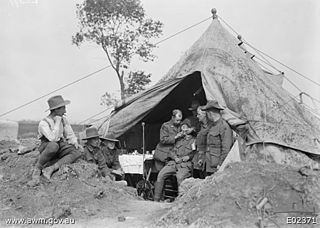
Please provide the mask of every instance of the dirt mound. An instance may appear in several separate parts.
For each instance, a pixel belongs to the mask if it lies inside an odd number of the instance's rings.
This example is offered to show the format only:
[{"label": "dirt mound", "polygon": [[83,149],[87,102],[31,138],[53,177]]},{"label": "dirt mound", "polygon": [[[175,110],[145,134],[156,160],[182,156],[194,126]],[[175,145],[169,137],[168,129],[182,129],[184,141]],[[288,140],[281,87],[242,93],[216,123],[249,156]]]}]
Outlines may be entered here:
[{"label": "dirt mound", "polygon": [[12,150],[8,150],[0,155],[0,208],[2,209],[0,213],[0,219],[2,222],[6,219],[11,218],[60,218],[67,217],[81,219],[97,218],[103,214],[105,218],[117,216],[117,205],[128,200],[138,199],[136,195],[136,190],[131,188],[98,176],[97,166],[80,160],[73,164],[67,165],[61,168],[58,172],[54,173],[50,181],[42,177],[40,186],[32,187],[27,186],[27,182],[31,179],[32,169],[39,155],[37,150],[21,155]]},{"label": "dirt mound", "polygon": [[[189,185],[193,182],[189,180],[186,186],[187,191],[174,203],[171,209],[160,218],[157,224],[158,226],[175,227],[186,227],[184,226],[196,227],[264,227],[259,224],[262,223],[266,226],[275,226],[282,227],[287,225],[287,217],[294,216],[315,217],[314,212],[319,212],[320,204],[320,187],[319,172],[312,171],[308,169],[297,170],[276,164],[271,164],[263,165],[255,163],[235,163],[228,167],[224,172],[213,175],[201,181],[194,181],[192,187]],[[313,227],[309,225],[305,227]]]}]

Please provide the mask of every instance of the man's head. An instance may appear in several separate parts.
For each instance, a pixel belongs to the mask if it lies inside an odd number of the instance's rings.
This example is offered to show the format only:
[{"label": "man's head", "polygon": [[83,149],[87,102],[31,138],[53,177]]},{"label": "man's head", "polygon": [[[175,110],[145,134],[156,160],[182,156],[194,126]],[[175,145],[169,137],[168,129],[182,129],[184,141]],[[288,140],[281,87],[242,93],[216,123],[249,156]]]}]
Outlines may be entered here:
[{"label": "man's head", "polygon": [[197,117],[199,121],[199,122],[204,123],[205,123],[207,117],[206,116],[206,111],[204,111],[200,108],[203,108],[203,106],[199,106],[197,109]]},{"label": "man's head", "polygon": [[181,121],[183,116],[182,117],[182,112],[178,109],[174,109],[172,112],[172,116],[173,124],[176,125],[180,125]]},{"label": "man's head", "polygon": [[181,131],[186,135],[188,135],[192,133],[193,132],[193,128],[192,128],[190,120],[186,119],[183,121],[182,120],[181,127]]},{"label": "man's head", "polygon": [[51,115],[56,116],[60,116],[62,117],[66,112],[66,106],[62,106],[62,107],[57,108],[50,111]]},{"label": "man's head", "polygon": [[98,131],[95,127],[91,127],[86,129],[86,137],[82,139],[85,140],[87,140],[87,144],[92,146],[94,147],[98,147],[100,143],[100,141]]},{"label": "man's head", "polygon": [[214,122],[220,119],[221,116],[220,111],[224,109],[219,105],[220,104],[216,101],[212,100],[213,101],[208,101],[206,105],[205,106],[201,108],[201,110],[206,111],[206,115],[209,120],[213,122]]},{"label": "man's head", "polygon": [[110,133],[103,137],[100,137],[101,140],[103,144],[107,146],[107,148],[111,149],[112,150],[116,148],[116,143],[120,141],[116,139],[114,135]]},{"label": "man's head", "polygon": [[91,138],[87,140],[87,144],[93,146],[94,147],[98,147],[100,145],[100,141],[99,137],[93,137],[95,138]]},{"label": "man's head", "polygon": [[208,119],[209,120],[213,122],[214,122],[220,119],[221,117],[220,110],[215,109],[211,109],[211,110],[206,111],[206,115]]},{"label": "man's head", "polygon": [[197,115],[197,109],[200,105],[199,101],[197,100],[193,100],[191,104],[191,107],[188,108],[188,110],[192,111],[193,116],[196,117]]},{"label": "man's head", "polygon": [[49,109],[51,113],[51,115],[56,116],[63,116],[66,112],[66,105],[70,104],[71,102],[68,100],[64,100],[62,96],[61,95],[57,95],[50,98],[48,100]]}]

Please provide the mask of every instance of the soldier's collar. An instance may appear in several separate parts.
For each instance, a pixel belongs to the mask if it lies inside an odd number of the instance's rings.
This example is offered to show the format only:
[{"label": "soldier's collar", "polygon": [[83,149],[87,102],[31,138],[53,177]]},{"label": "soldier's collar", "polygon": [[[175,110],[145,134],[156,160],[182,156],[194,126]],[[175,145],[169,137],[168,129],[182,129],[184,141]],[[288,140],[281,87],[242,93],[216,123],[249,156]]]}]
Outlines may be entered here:
[{"label": "soldier's collar", "polygon": [[93,152],[94,150],[95,149],[100,147],[95,147],[89,144],[86,144],[86,146],[90,152]]}]

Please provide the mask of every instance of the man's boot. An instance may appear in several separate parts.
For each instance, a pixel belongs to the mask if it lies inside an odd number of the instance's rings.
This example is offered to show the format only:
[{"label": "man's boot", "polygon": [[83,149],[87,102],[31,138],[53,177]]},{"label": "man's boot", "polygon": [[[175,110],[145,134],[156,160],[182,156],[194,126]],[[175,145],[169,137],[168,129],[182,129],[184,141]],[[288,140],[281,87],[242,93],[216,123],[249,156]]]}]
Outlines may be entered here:
[{"label": "man's boot", "polygon": [[154,191],[154,201],[155,201],[159,202],[161,198],[162,194],[163,187],[163,183],[161,183],[157,181],[154,183],[155,190]]},{"label": "man's boot", "polygon": [[45,170],[44,168],[42,172],[44,177],[45,177],[49,180],[50,180],[53,173],[54,172],[59,169],[60,165],[59,166],[58,162],[53,165],[45,168]]}]

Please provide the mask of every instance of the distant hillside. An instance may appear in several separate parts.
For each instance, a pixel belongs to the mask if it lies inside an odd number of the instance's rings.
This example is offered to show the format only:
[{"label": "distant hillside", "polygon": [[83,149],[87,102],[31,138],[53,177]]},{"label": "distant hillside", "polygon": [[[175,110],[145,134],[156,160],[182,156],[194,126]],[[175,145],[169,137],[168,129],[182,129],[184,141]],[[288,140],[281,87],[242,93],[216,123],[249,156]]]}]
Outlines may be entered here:
[{"label": "distant hillside", "polygon": [[[18,134],[18,138],[34,138],[38,136],[38,127],[39,121],[34,121],[24,120],[17,123],[19,123]],[[71,126],[78,138],[78,133],[82,131],[84,129],[82,125],[75,124],[71,124]]]}]

